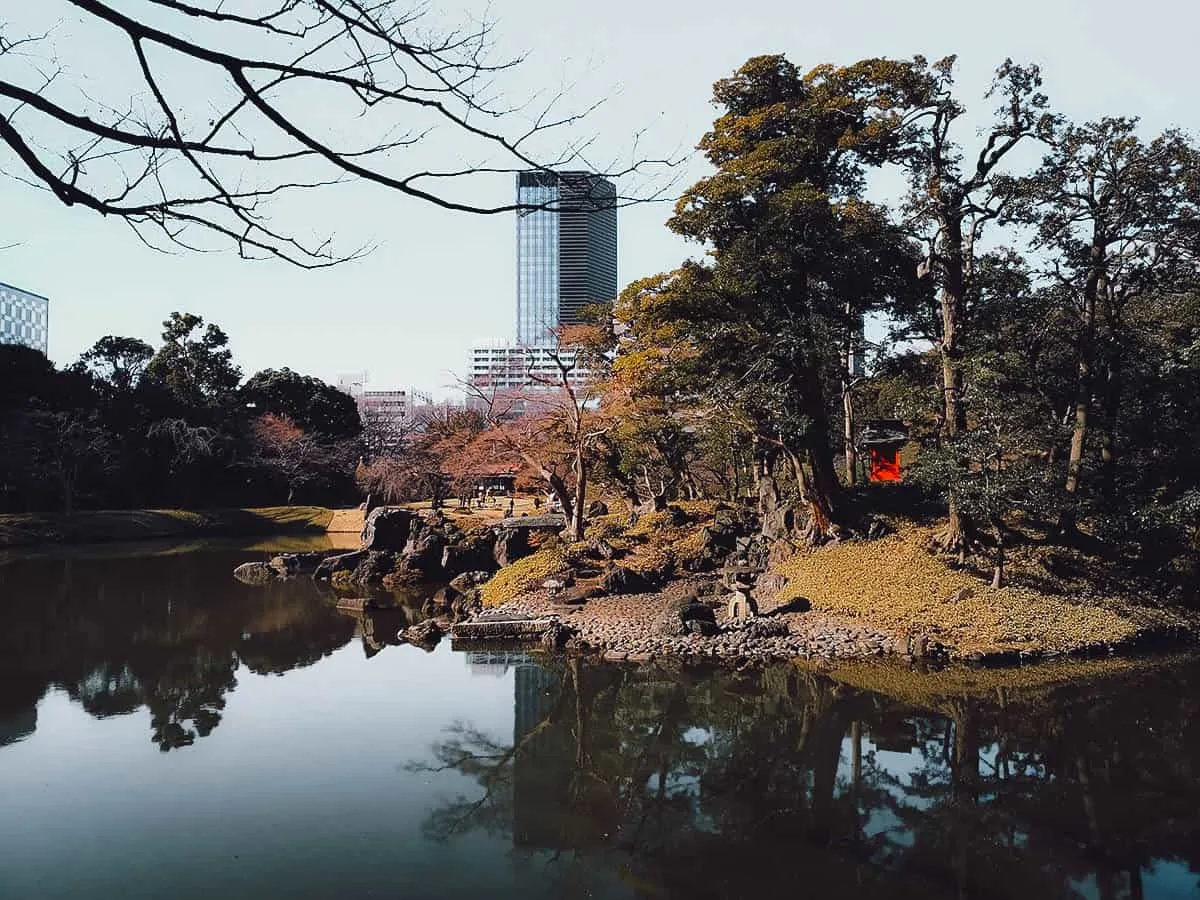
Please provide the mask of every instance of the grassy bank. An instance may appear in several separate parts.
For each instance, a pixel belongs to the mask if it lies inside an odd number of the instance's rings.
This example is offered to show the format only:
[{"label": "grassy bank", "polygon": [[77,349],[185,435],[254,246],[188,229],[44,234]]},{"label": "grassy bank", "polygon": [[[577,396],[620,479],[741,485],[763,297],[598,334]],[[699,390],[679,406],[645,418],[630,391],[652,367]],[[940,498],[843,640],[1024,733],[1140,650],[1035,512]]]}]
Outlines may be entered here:
[{"label": "grassy bank", "polygon": [[168,538],[244,536],[280,533],[324,533],[332,518],[334,511],[321,507],[296,506],[247,509],[228,509],[193,511],[177,510],[114,510],[77,512],[69,516],[53,513],[12,514],[0,515],[0,548],[54,544],[90,543]]},{"label": "grassy bank", "polygon": [[1026,560],[1014,559],[1011,585],[993,589],[978,572],[953,569],[945,558],[930,554],[931,529],[903,524],[896,533],[872,542],[853,541],[800,552],[774,567],[774,572],[787,578],[779,602],[805,597],[814,610],[841,615],[893,633],[936,641],[957,658],[1002,656],[1020,652],[1063,653],[1128,645],[1160,632],[1196,630],[1194,617],[1182,611],[1168,610],[1140,603],[1133,588],[1107,576],[1100,562],[1080,560],[1083,571],[1073,578],[1055,577],[1040,564],[1036,553]]}]

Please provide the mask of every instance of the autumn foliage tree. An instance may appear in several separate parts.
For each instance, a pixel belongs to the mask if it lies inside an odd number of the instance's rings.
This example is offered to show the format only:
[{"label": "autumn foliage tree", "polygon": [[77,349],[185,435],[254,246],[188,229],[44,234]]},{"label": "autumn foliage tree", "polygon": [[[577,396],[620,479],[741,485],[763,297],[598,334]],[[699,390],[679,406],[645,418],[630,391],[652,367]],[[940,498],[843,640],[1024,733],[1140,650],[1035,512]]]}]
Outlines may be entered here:
[{"label": "autumn foliage tree", "polygon": [[550,364],[538,367],[531,355],[525,374],[526,387],[513,390],[499,388],[480,381],[468,382],[464,387],[476,407],[481,411],[490,428],[475,440],[491,444],[493,459],[497,450],[526,464],[542,480],[559,503],[564,519],[564,533],[572,540],[583,540],[589,478],[595,444],[610,427],[596,411],[599,399],[598,387],[608,362],[605,353],[610,342],[606,328],[595,324],[557,328],[555,347],[539,349]]},{"label": "autumn foliage tree", "polygon": [[278,474],[286,486],[286,504],[292,506],[298,489],[313,481],[346,472],[352,463],[354,445],[328,440],[317,434],[308,432],[298,426],[289,416],[273,413],[265,413],[252,422],[250,430],[257,453],[257,462]]}]

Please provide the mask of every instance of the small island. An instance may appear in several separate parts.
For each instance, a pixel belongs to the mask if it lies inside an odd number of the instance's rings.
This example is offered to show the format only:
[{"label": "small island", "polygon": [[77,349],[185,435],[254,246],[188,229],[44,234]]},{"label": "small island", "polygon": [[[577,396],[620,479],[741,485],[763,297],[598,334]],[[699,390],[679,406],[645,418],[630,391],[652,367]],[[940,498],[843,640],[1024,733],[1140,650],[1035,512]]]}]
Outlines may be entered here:
[{"label": "small island", "polygon": [[[562,515],[502,516],[497,509],[379,507],[367,517],[361,549],[338,553],[283,554],[266,563],[246,563],[236,575],[253,584],[309,574],[361,608],[418,605],[425,619],[399,636],[423,645],[447,633],[457,642],[514,641],[631,664],[673,659],[740,665],[777,660],[905,660],[926,666],[962,662],[978,665],[1012,665],[1079,657],[1103,657],[1178,647],[1195,639],[1200,622],[1184,603],[1166,603],[1134,569],[1095,550],[1065,548],[1031,526],[1014,530],[1004,586],[993,586],[990,566],[970,561],[962,566],[936,551],[937,525],[894,513],[875,515],[868,533],[813,547],[761,534],[762,517],[752,505],[714,501],[679,501],[641,514],[611,511],[603,501],[594,502],[581,542],[566,539]],[[863,497],[878,491],[891,504],[914,495],[899,485],[865,487]],[[534,511],[530,499],[521,497],[518,508]]]}]

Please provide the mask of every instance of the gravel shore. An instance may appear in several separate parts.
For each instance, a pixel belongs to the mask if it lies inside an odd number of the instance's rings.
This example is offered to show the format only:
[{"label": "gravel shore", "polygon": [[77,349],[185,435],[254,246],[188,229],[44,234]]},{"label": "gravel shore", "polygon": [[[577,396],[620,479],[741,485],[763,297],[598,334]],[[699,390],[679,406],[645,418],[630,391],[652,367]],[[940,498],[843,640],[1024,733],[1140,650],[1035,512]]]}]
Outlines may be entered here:
[{"label": "gravel shore", "polygon": [[726,622],[723,609],[716,612],[720,633],[710,636],[669,634],[676,624],[679,603],[692,587],[688,582],[675,582],[660,593],[599,597],[577,607],[556,603],[546,591],[528,593],[495,612],[556,618],[576,634],[569,646],[600,653],[610,661],[648,662],[656,658],[706,658],[729,662],[801,658],[814,659],[861,659],[907,652],[904,638],[866,628],[845,618],[817,612],[773,614],[770,608],[760,610],[760,616],[743,622]]}]

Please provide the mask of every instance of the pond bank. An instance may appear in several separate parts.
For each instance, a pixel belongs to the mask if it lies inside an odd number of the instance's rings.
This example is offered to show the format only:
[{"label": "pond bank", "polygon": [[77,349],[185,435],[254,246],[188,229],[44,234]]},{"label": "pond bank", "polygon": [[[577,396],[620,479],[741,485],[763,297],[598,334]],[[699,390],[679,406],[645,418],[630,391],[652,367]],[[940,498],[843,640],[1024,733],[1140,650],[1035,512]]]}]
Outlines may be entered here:
[{"label": "pond bank", "polygon": [[[1200,632],[1200,615],[1185,606],[1166,602],[1152,584],[1136,581],[1101,558],[1031,539],[1011,553],[1010,583],[995,589],[976,571],[954,567],[946,558],[929,551],[934,529],[901,519],[885,523],[884,533],[873,539],[853,539],[813,549],[774,543],[756,562],[752,546],[711,562],[712,532],[720,514],[713,505],[691,504],[674,514],[651,514],[630,528],[610,517],[589,528],[589,545],[551,545],[503,570],[482,589],[484,606],[516,615],[552,616],[572,634],[573,644],[615,660],[681,656],[733,661],[793,658],[828,660],[886,657],[1006,665],[1067,658],[1121,655],[1194,643]],[[599,540],[643,583],[639,590],[598,592],[583,575]],[[749,619],[729,618],[730,581],[749,569],[759,615]],[[712,628],[698,629],[680,621],[681,612],[689,598],[711,609]],[[740,548],[752,539],[738,538]]]},{"label": "pond bank", "polygon": [[879,660],[942,663],[955,662],[981,666],[1007,666],[1082,658],[1125,656],[1156,648],[1176,648],[1193,642],[1194,631],[1143,629],[1130,638],[1109,642],[1084,640],[1062,649],[995,649],[966,653],[931,642],[928,638],[872,626],[860,618],[817,610],[799,611],[784,607],[747,620],[730,621],[717,614],[715,634],[680,633],[679,614],[694,587],[686,582],[678,582],[655,594],[621,595],[592,599],[582,606],[565,606],[529,593],[490,612],[497,615],[526,616],[553,621],[564,630],[560,640],[567,649],[595,654],[610,662],[642,663],[672,659],[715,662],[732,665],[789,660],[828,662]]},{"label": "pond bank", "polygon": [[281,533],[326,533],[339,511],[309,506],[243,509],[189,510],[120,510],[80,511],[68,516],[60,513],[0,514],[0,549],[48,544],[78,544],[170,538],[254,536]]}]

